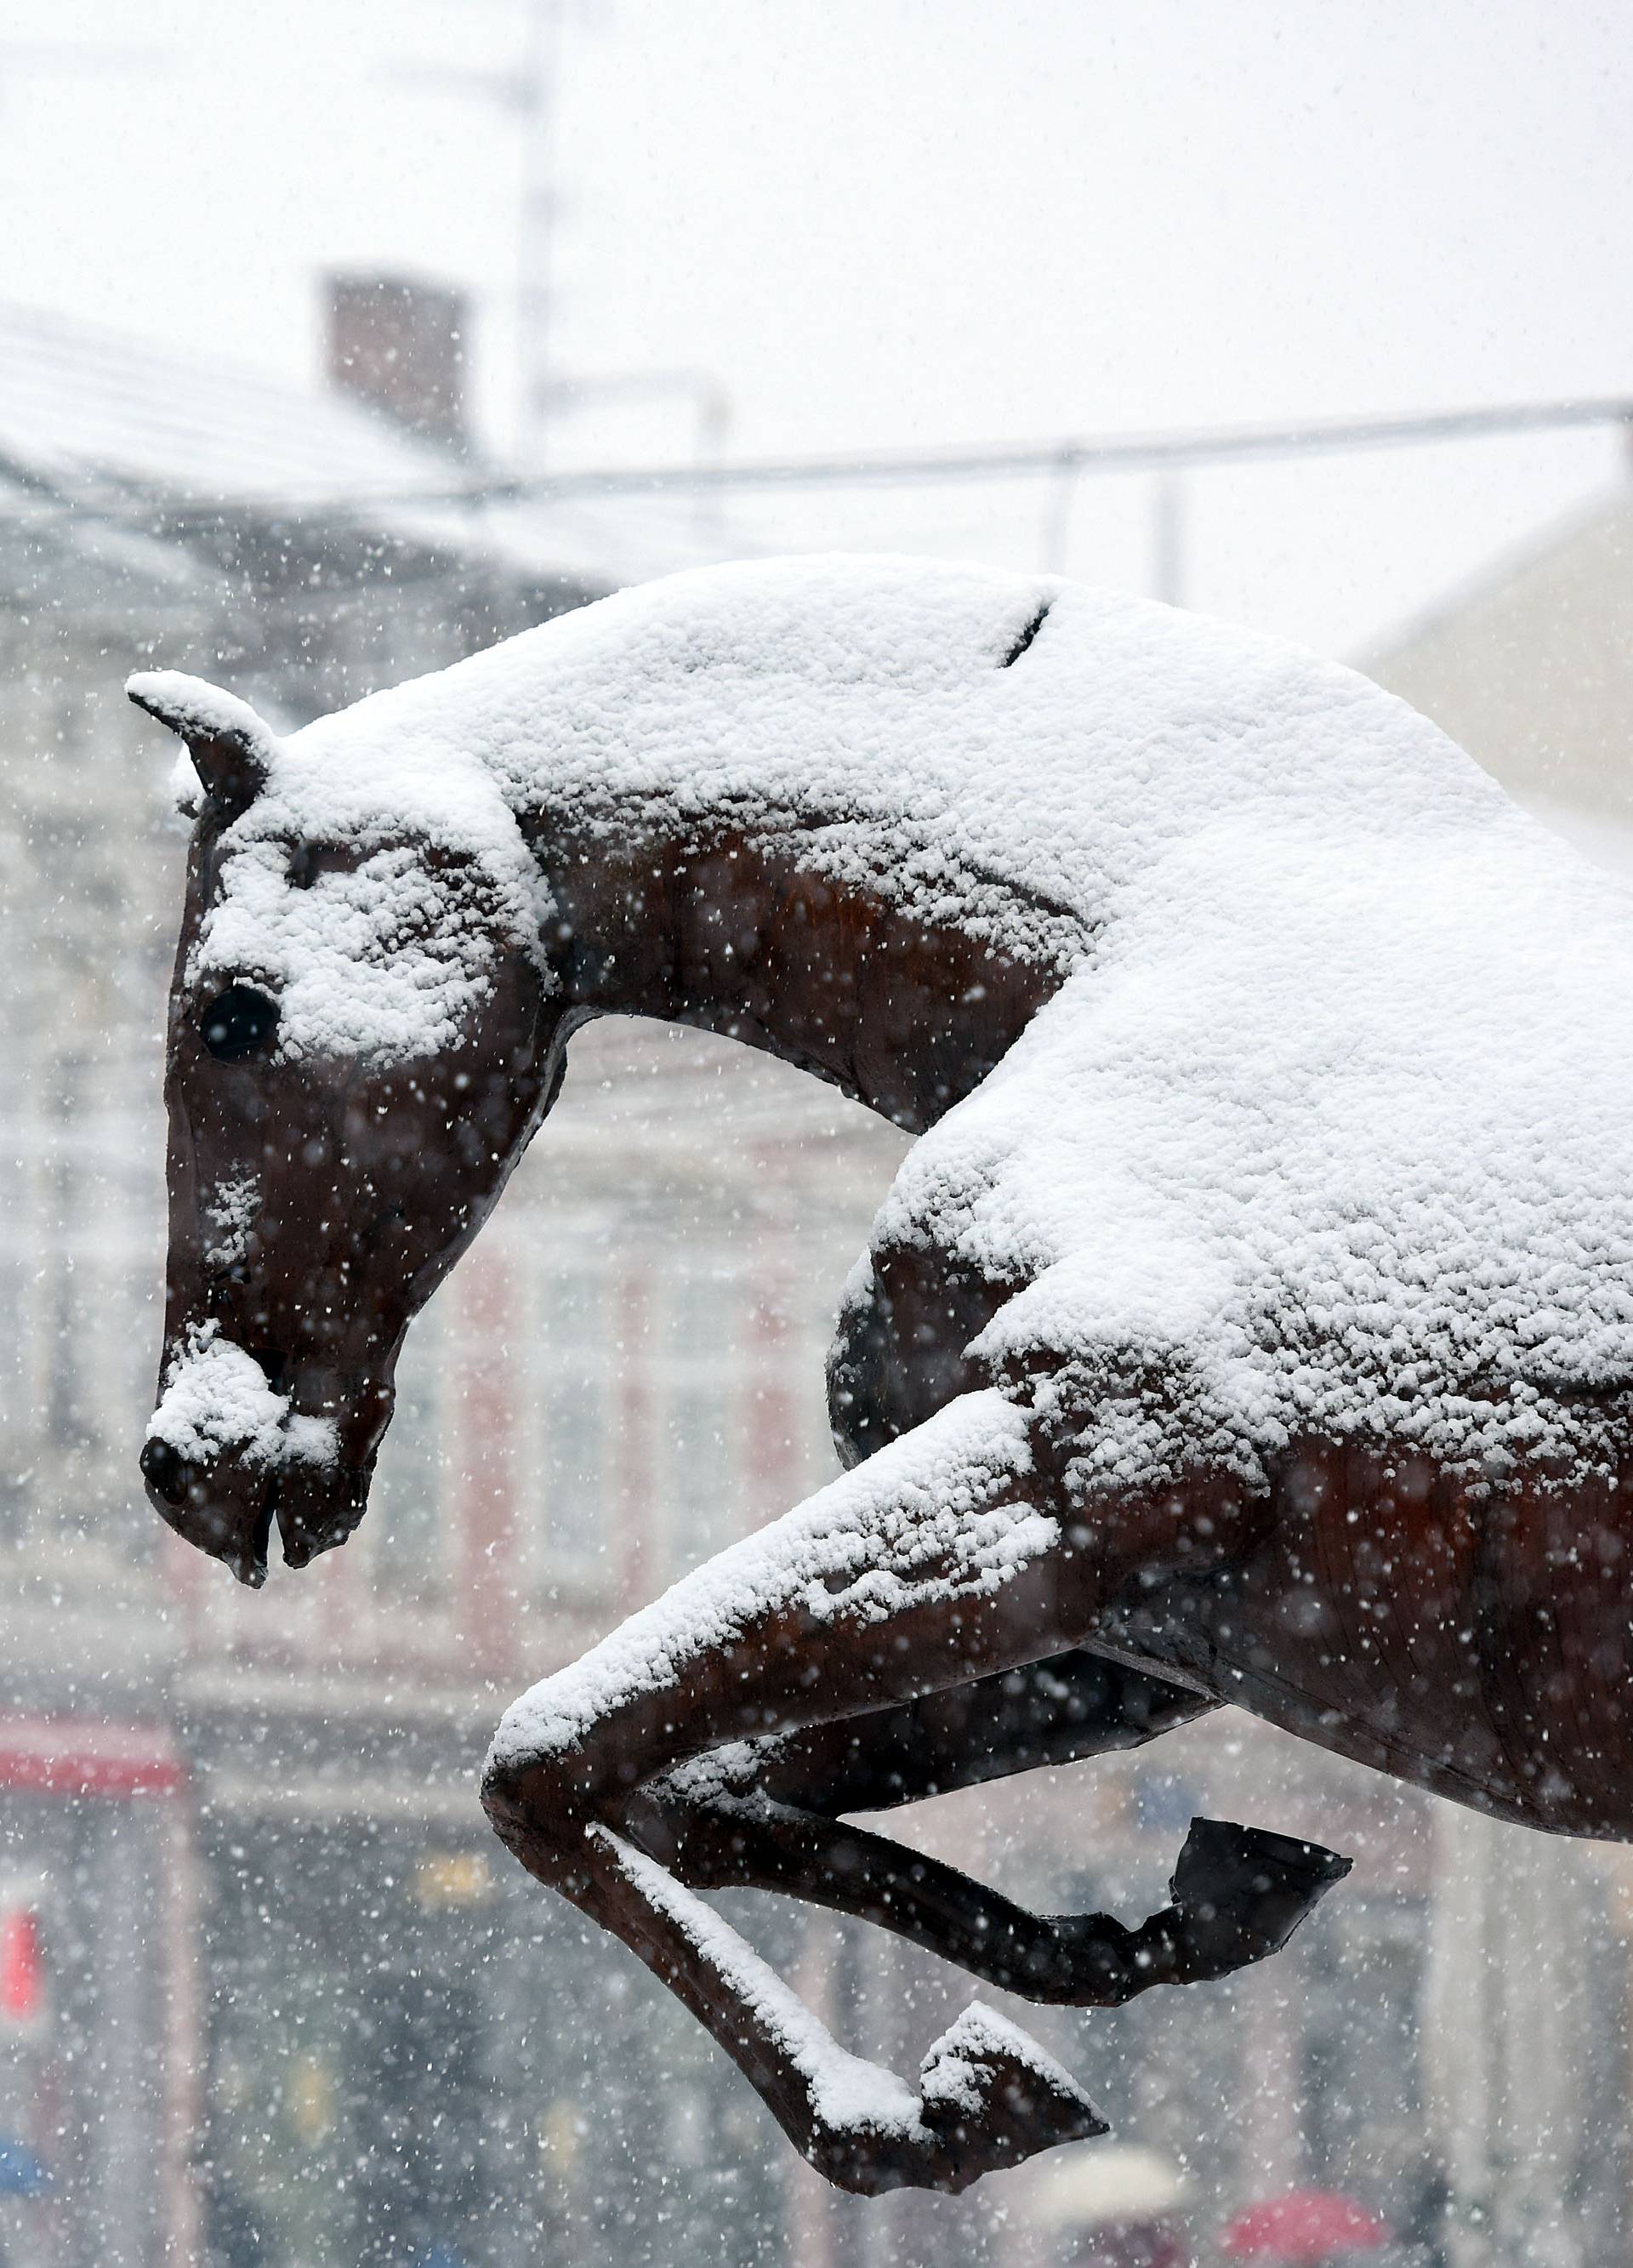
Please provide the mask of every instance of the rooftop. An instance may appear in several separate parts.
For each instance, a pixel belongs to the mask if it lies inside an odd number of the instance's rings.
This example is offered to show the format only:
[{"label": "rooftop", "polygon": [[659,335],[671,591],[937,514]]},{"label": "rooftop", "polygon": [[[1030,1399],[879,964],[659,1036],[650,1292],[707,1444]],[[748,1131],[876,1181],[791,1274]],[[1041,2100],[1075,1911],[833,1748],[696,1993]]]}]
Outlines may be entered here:
[{"label": "rooftop", "polygon": [[224,361],[183,353],[61,313],[0,303],[0,517],[11,519],[43,497],[113,520],[224,511],[261,519],[316,519],[357,523],[433,552],[474,557],[522,577],[577,577],[592,588],[608,588],[718,556],[718,543],[701,537],[689,505],[644,499],[566,504],[469,499],[471,484],[500,473],[416,438],[355,400]]}]

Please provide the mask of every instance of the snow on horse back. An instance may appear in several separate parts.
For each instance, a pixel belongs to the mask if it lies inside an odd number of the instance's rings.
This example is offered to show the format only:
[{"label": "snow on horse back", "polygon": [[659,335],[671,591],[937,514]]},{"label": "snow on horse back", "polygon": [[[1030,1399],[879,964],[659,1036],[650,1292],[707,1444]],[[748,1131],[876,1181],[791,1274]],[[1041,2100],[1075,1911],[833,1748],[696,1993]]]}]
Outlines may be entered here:
[{"label": "snow on horse back", "polygon": [[167,673],[132,680],[131,696],[186,739],[197,818],[169,1028],[171,1263],[162,1389],[143,1465],[162,1516],[254,1583],[276,1523],[293,1564],[344,1539],[364,1512],[404,1330],[481,1224],[555,1094],[571,1030],[600,1013],[650,1014],[723,1030],[813,1071],[919,1134],[844,1293],[829,1381],[844,1477],[686,1581],[510,1712],[489,1760],[489,1809],[525,1865],[630,1942],[717,2031],[806,2154],[850,2186],[953,2186],[1097,2122],[1064,2073],[986,2012],[931,2051],[916,2094],[839,2053],[691,1893],[745,1879],[862,1912],[1016,1990],[1086,2001],[1223,1971],[1275,1948],[1342,1864],[1285,1838],[1198,1822],[1164,1912],[1141,1926],[1027,1916],[973,1884],[915,1891],[886,1842],[836,1825],[837,1813],[1144,1739],[1223,1699],[1482,1808],[1578,1833],[1633,1834],[1623,1690],[1633,1584],[1622,1509],[1633,1354],[1633,901],[1532,822],[1435,727],[1354,674],[1267,638],[1069,582],[905,560],[832,558],[720,568],[629,591],[279,740],[232,696]]}]

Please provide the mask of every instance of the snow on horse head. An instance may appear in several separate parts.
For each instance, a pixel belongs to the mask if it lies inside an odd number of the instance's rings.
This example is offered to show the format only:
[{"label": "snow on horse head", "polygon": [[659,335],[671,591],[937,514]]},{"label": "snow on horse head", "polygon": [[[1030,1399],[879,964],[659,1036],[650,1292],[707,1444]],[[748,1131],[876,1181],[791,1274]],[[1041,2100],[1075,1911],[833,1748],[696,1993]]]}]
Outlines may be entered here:
[{"label": "snow on horse head", "polygon": [[1633,1835],[1626,1711],[1633,1562],[1622,1519],[1633,1338],[1633,908],[1506,800],[1434,727],[1353,674],[1269,640],[1065,582],[901,560],[821,560],[712,570],[622,594],[278,740],[232,696],[164,674],[133,680],[132,696],[185,737],[201,790],[169,1036],[171,1274],[162,1389],[143,1463],[162,1515],[254,1582],[275,1518],[292,1562],[344,1539],[363,1512],[403,1330],[482,1220],[556,1092],[570,1032],[599,1013],[653,1014],[725,1031],[809,1069],[919,1134],[843,1296],[829,1380],[842,1477],[683,1581],[511,1708],[492,1746],[483,1800],[521,1862],[634,1948],[710,2028],[808,2157],[845,2186],[953,2188],[1102,2123],[1073,2080],[1011,2023],[974,2003],[906,2082],[846,2055],[695,1892],[751,1883],[867,1917],[1010,1991],[1083,2006],[1225,1973],[1278,1948],[1345,1863],[1291,1837],[1198,1821],[1177,1861],[1169,1905],[1141,1924],[1033,1913],[842,1815],[1142,1742],[1227,1700],[1330,1748],[1496,1814],[1572,1833]]}]

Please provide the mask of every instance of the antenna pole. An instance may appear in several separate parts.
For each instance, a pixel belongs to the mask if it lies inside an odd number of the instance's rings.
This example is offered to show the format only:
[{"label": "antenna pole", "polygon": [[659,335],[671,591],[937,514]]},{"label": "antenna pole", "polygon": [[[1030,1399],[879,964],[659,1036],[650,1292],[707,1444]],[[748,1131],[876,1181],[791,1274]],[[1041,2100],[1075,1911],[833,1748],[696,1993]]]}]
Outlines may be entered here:
[{"label": "antenna pole", "polygon": [[555,176],[556,99],[563,24],[563,0],[526,0],[526,48],[519,83],[520,189],[518,224],[516,296],[517,419],[515,460],[525,471],[539,472],[544,467],[552,394],[552,330],[555,235],[558,202]]}]

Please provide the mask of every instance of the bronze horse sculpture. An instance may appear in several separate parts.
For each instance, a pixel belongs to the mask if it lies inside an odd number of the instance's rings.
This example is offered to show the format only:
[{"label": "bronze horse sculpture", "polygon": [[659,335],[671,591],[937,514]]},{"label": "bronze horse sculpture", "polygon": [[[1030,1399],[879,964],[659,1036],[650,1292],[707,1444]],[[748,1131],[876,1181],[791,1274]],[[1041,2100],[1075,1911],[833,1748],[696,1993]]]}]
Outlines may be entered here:
[{"label": "bronze horse sculpture", "polygon": [[1622,896],[1527,820],[1431,725],[1353,674],[1269,640],[1067,582],[908,561],[826,559],[709,571],[624,593],[279,740],[232,696],[166,673],[129,688],[191,751],[195,825],[167,1041],[171,1246],[162,1392],[142,1458],[152,1501],[176,1531],[258,1583],[275,1522],[292,1565],[345,1540],[363,1514],[403,1332],[482,1224],[558,1091],[570,1034],[609,1012],[700,1024],[782,1055],[919,1134],[844,1293],[829,1374],[842,1477],[693,1574],[511,1708],[494,1741],[482,1797],[520,1863],[634,1949],[704,2022],[812,2163],[847,2188],[949,2188],[1103,2124],[1075,2081],[1010,2022],[975,2005],[927,2054],[916,2088],[845,2054],[695,1891],[753,1884],[869,1918],[1014,1993],[1085,2007],[1225,1973],[1279,1947],[1346,1865],[1291,1837],[1198,1821],[1176,1865],[1170,1906],[1142,1923],[1036,1914],[846,1818],[1143,1742],[1229,1701],[1328,1748],[1502,1817],[1575,1835],[1633,1835],[1633,1557],[1622,1513],[1633,1351],[1633,1160],[1629,1155],[1633,921]]}]

